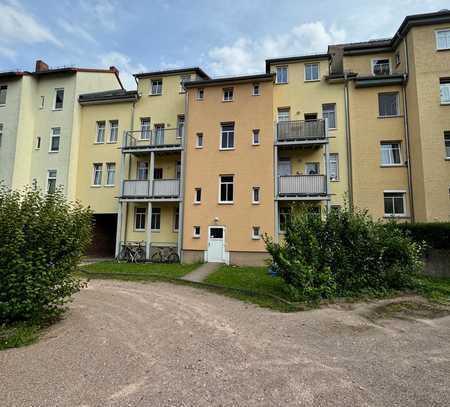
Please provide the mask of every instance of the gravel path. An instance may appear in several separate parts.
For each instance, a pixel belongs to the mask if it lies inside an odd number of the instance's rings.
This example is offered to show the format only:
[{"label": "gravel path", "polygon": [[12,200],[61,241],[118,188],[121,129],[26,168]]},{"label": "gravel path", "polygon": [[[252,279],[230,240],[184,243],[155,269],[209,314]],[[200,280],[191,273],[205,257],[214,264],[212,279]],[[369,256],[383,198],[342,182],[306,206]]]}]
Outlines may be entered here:
[{"label": "gravel path", "polygon": [[450,406],[450,317],[417,321],[392,320],[375,325],[362,316],[368,310],[368,305],[332,308],[289,314],[278,313],[195,288],[158,283],[146,284],[95,280],[77,296],[64,320],[51,328],[37,344],[28,347],[0,352],[0,403],[2,407],[13,406],[226,406]]}]

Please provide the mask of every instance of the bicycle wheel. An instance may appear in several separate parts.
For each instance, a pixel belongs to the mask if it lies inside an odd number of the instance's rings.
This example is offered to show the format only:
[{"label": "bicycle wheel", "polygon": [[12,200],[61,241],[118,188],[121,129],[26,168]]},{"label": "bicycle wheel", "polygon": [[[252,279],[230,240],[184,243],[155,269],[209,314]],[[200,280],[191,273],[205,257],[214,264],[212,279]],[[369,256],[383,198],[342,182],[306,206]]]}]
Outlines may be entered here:
[{"label": "bicycle wheel", "polygon": [[151,257],[151,261],[155,263],[161,263],[163,259],[162,258],[161,252],[159,251],[155,252]]},{"label": "bicycle wheel", "polygon": [[126,247],[125,256],[125,260],[129,263],[133,263],[134,261],[134,254],[132,250],[128,247]]},{"label": "bicycle wheel", "polygon": [[178,263],[180,261],[179,257],[177,253],[171,253],[167,258],[168,263]]},{"label": "bicycle wheel", "polygon": [[134,258],[135,258],[135,262],[140,263],[140,262],[144,262],[146,258],[145,254],[145,250],[141,247],[137,247],[139,248],[136,248]]}]

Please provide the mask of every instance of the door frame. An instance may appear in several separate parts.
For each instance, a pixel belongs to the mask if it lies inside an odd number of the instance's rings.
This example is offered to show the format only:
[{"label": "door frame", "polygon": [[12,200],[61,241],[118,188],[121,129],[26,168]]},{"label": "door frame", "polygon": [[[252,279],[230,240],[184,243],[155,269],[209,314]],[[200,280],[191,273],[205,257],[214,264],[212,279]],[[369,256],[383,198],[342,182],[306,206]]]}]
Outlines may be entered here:
[{"label": "door frame", "polygon": [[207,240],[208,246],[206,250],[206,261],[209,262],[209,253],[210,231],[213,228],[219,228],[223,230],[223,239],[222,260],[221,262],[228,264],[229,264],[229,258],[228,254],[225,249],[226,228],[225,226],[221,225],[212,225],[208,226],[208,238]]}]

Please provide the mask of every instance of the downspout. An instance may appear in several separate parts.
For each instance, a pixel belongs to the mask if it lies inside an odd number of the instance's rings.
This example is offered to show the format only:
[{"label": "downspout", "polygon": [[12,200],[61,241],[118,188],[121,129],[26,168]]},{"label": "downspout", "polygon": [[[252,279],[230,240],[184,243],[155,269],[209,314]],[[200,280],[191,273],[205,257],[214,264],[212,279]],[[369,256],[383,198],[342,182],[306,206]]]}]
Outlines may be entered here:
[{"label": "downspout", "polygon": [[344,72],[344,95],[345,117],[346,122],[345,129],[346,138],[347,156],[347,166],[348,188],[348,199],[349,209],[353,212],[353,205],[354,201],[353,196],[353,187],[352,164],[352,159],[351,138],[350,115],[349,96],[348,83],[348,79],[347,74],[348,73]]}]

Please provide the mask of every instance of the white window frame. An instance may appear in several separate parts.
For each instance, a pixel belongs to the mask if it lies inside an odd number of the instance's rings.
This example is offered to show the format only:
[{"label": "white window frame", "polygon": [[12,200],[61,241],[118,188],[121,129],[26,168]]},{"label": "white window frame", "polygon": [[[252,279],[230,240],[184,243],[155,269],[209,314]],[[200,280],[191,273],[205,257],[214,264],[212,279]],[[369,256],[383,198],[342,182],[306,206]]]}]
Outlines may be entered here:
[{"label": "white window frame", "polygon": [[2,143],[4,131],[4,123],[0,123],[0,148],[2,145]]},{"label": "white window frame", "polygon": [[234,89],[233,87],[229,87],[227,88],[223,88],[223,97],[222,101],[225,102],[232,102],[234,99]]},{"label": "white window frame", "polygon": [[[103,144],[105,143],[106,129],[106,121],[102,120],[96,122],[96,139],[95,144]],[[102,134],[102,138],[98,137],[101,135],[99,134]],[[103,127],[99,126],[103,123]]]},{"label": "white window frame", "polygon": [[[450,50],[450,28],[447,28],[443,29],[435,30],[436,45],[436,49],[437,51]],[[439,46],[439,34],[442,33],[447,33],[447,37],[446,44],[447,42],[447,47],[441,48]]]},{"label": "white window frame", "polygon": [[[231,123],[221,123],[220,136],[219,143],[219,150],[234,150],[236,146],[235,122]],[[233,135],[233,145],[229,147],[230,136],[231,132]],[[225,135],[227,140],[226,146],[227,147],[223,147],[223,142],[222,144],[223,138]],[[223,130],[225,126],[230,126],[232,125],[233,126],[233,130]]]},{"label": "white window frame", "polygon": [[[163,89],[163,80],[159,78],[157,80],[156,78],[150,80],[150,93],[148,93],[152,96],[158,96],[162,95]],[[157,91],[159,88],[159,92],[154,92],[154,86],[153,86],[155,82],[160,82],[160,84],[155,86]]]},{"label": "white window frame", "polygon": [[[173,221],[173,229],[172,227],[173,232],[177,232],[179,231],[180,215],[180,208],[181,207],[177,206],[174,208]],[[177,216],[178,218],[178,223],[177,220]]]},{"label": "white window frame", "polygon": [[[110,187],[115,186],[116,165],[116,163],[114,162],[109,162],[107,163],[106,164],[106,182],[105,186]],[[110,181],[110,177],[112,173],[112,184]]]},{"label": "white window frame", "polygon": [[[53,111],[62,111],[64,106],[64,97],[65,95],[64,88],[55,88],[54,94],[53,107]],[[56,103],[57,95],[58,91],[62,91],[63,92],[63,96],[62,107],[58,108],[56,107]]]},{"label": "white window frame", "polygon": [[[235,176],[232,174],[222,174],[220,175],[219,176],[219,189],[218,200],[219,204],[234,204],[235,190]],[[221,190],[222,185],[232,185],[232,191],[233,199],[231,200],[222,200],[221,197]],[[232,177],[232,181],[231,182],[227,181],[226,182],[222,182],[222,177]]]},{"label": "white window frame", "polygon": [[[397,217],[407,217],[406,200],[406,191],[404,190],[384,190],[383,193],[383,207],[384,217],[394,218]],[[385,194],[400,194],[402,195],[403,203],[403,213],[398,213],[391,214],[385,213],[384,209],[384,204]]]},{"label": "white window frame", "polygon": [[[325,103],[323,104],[322,105],[322,116],[324,119],[328,117],[328,114],[333,113],[334,115],[334,126],[330,126],[330,121],[328,118],[328,130],[336,130],[337,128],[337,124],[336,103]],[[324,106],[332,106],[330,105],[334,106],[334,107],[333,111],[324,109]]]},{"label": "white window frame", "polygon": [[[378,117],[381,118],[401,117],[400,110],[400,99],[399,92],[393,91],[395,92],[380,92],[377,94],[378,100]],[[380,108],[381,107],[380,102],[380,95],[384,95],[386,94],[394,94],[396,95],[396,99],[397,113],[393,115],[381,115]]]},{"label": "white window frame", "polygon": [[[199,225],[195,225],[194,227],[193,225],[193,238],[200,238],[201,234],[201,227]],[[198,228],[198,233],[197,231]]]},{"label": "white window frame", "polygon": [[[49,153],[56,153],[60,152],[61,148],[61,127],[52,127],[51,129],[50,140],[49,149]],[[58,138],[58,148],[57,150],[53,150],[52,148],[53,140],[54,138]],[[59,129],[59,134],[55,134],[54,131],[56,130]]]},{"label": "white window frame", "polygon": [[199,149],[203,148],[204,146],[204,134],[202,132],[198,132],[197,134],[196,132],[196,148]]},{"label": "white window frame", "polygon": [[[119,130],[119,121],[117,120],[109,120],[109,136],[108,143],[110,144],[114,144],[118,142]],[[114,129],[115,131],[115,139],[112,138],[113,132]],[[113,127],[113,124],[117,125]]]},{"label": "white window frame", "polygon": [[[101,187],[102,185],[103,179],[103,163],[93,163],[92,183],[91,184],[92,187]],[[96,183],[97,178],[97,174],[99,174],[99,183]]]},{"label": "white window frame", "polygon": [[446,83],[440,83],[440,104],[443,105],[450,105],[450,96],[449,99],[447,100],[443,100],[443,94],[442,89],[444,88],[448,88],[448,94],[450,95],[450,82]]},{"label": "white window frame", "polygon": [[[49,169],[47,172],[46,190],[47,193],[49,193],[49,188],[50,180],[54,180],[55,182],[55,192],[57,188],[57,170],[55,169]],[[51,173],[53,172],[55,173],[54,177],[50,177],[50,173]]]},{"label": "white window frame", "polygon": [[[279,65],[281,66],[276,66],[276,72],[275,70],[276,78],[275,83],[278,84],[287,84],[289,79],[288,72],[288,66],[286,65]],[[281,74],[280,76],[279,74],[279,70],[285,70],[285,80],[281,80],[279,79],[281,78],[284,79]]]},{"label": "white window frame", "polygon": [[201,101],[205,100],[204,99],[204,88],[197,88],[196,93],[196,100]]},{"label": "white window frame", "polygon": [[[140,140],[150,140],[151,136],[151,118],[149,117],[141,117],[140,120]],[[144,133],[146,135],[148,135],[148,137],[143,137]]]},{"label": "white window frame", "polygon": [[[145,207],[135,207],[134,210],[134,215],[133,230],[137,232],[141,232],[146,230],[147,221],[147,211]],[[141,219],[143,216],[143,222],[144,224],[142,228],[140,224],[139,228],[136,227],[138,214]],[[142,218],[139,223],[141,224],[142,222]],[[138,212],[139,209],[139,214]]]},{"label": "white window frame", "polygon": [[[261,200],[261,188],[258,186],[253,186],[252,189],[252,204],[260,204]],[[255,199],[255,197],[257,194],[257,199]]]},{"label": "white window frame", "polygon": [[[304,66],[304,82],[316,82],[320,81],[320,63],[318,62],[312,62],[308,63],[305,63]],[[309,79],[307,79],[307,68],[311,66],[317,66],[317,78]]]},{"label": "white window frame", "polygon": [[[137,180],[142,180],[140,181],[148,180],[150,175],[149,162],[146,160],[138,160],[136,166],[136,176]],[[140,178],[141,164],[146,164],[143,169],[146,169],[147,177],[145,178]]]},{"label": "white window frame", "polygon": [[252,132],[252,145],[256,146],[259,145],[260,145],[260,129],[253,129]]},{"label": "white window frame", "polygon": [[261,238],[261,231],[260,226],[252,226],[252,240],[260,240]]},{"label": "white window frame", "polygon": [[[330,181],[335,182],[339,181],[340,177],[339,170],[339,154],[337,153],[330,153],[329,156],[329,164],[328,162],[329,175]],[[331,164],[332,158],[335,158],[336,168],[336,177],[332,178],[331,173]]]},{"label": "white window frame", "polygon": [[[287,107],[283,108],[278,108],[277,111],[277,123],[290,121],[290,107]],[[280,113],[285,114],[287,119],[280,120]]]},{"label": "white window frame", "polygon": [[[201,200],[202,188],[198,187],[194,189],[194,204],[200,204],[201,202]],[[200,198],[199,196],[200,194]],[[201,199],[198,199],[199,198]]]},{"label": "white window frame", "polygon": [[[40,150],[41,146],[42,140],[40,136],[36,136],[36,138],[35,143],[36,141],[35,148],[36,150]],[[1,140],[1,135],[0,138]],[[1,146],[1,141],[0,144]]]},{"label": "white window frame", "polygon": [[7,101],[8,86],[6,85],[0,85],[0,95],[3,89],[4,93],[4,96],[5,94],[4,101],[3,103],[0,103],[0,106],[5,106]]},{"label": "white window frame", "polygon": [[253,83],[252,88],[252,96],[260,96],[261,94],[261,87],[259,83]]},{"label": "white window frame", "polygon": [[446,160],[450,160],[450,131],[444,131],[444,138],[445,156]]},{"label": "white window frame", "polygon": [[[396,167],[401,166],[403,165],[402,154],[401,142],[399,141],[381,141],[380,144],[380,166],[383,167]],[[391,163],[383,163],[383,146],[387,146],[388,145],[398,145],[399,159],[399,163],[389,162]],[[392,148],[388,150],[389,152],[389,159],[392,160],[394,156],[392,153],[393,149]]]},{"label": "white window frame", "polygon": [[45,96],[40,96],[40,104],[39,109],[42,109],[40,110],[44,109],[45,105]]},{"label": "white window frame", "polygon": [[389,67],[389,76],[392,72],[392,63],[391,58],[387,57],[382,57],[384,58],[372,58],[371,61],[371,71],[373,76],[381,76],[375,74],[374,69],[377,61],[386,60],[388,61]]},{"label": "white window frame", "polygon": [[[162,214],[161,207],[152,207],[150,219],[150,223],[151,231],[154,232],[160,232],[161,230],[161,216]],[[159,222],[158,228],[153,228],[153,218],[155,214],[155,216],[159,216]]]}]

